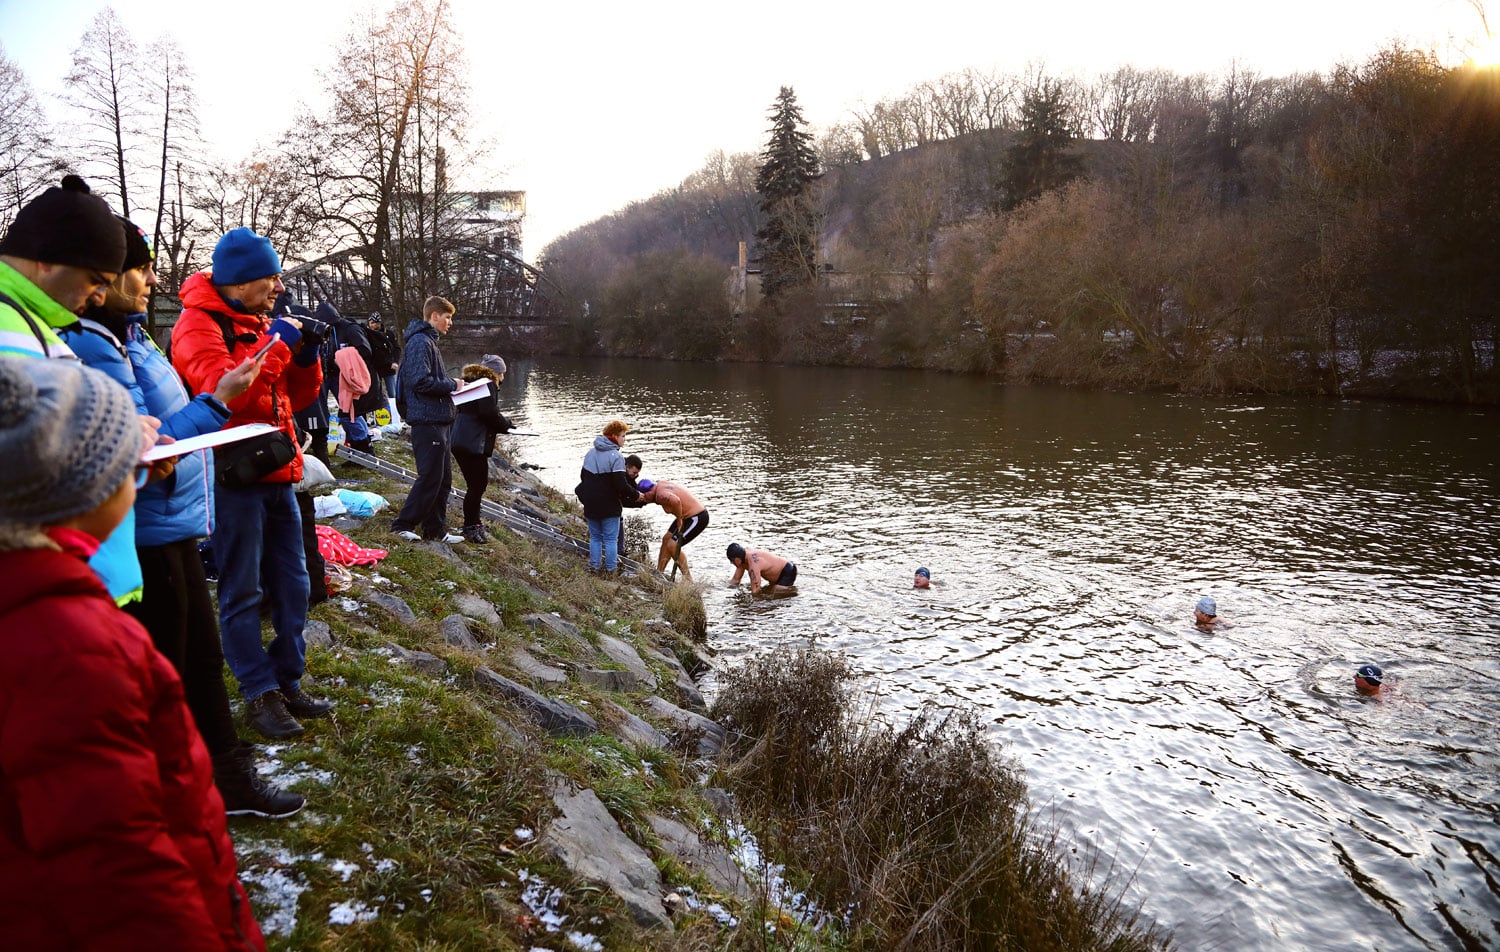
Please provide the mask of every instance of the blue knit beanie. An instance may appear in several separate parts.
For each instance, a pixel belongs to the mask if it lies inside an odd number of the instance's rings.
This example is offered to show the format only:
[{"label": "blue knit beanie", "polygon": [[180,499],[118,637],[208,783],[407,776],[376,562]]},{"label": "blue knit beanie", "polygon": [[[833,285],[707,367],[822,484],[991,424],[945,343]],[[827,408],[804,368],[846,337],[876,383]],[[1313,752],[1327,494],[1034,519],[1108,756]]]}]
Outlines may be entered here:
[{"label": "blue knit beanie", "polygon": [[217,243],[212,256],[212,279],[214,284],[221,286],[236,285],[279,274],[282,270],[280,258],[267,238],[257,235],[250,227],[239,227],[228,232]]}]

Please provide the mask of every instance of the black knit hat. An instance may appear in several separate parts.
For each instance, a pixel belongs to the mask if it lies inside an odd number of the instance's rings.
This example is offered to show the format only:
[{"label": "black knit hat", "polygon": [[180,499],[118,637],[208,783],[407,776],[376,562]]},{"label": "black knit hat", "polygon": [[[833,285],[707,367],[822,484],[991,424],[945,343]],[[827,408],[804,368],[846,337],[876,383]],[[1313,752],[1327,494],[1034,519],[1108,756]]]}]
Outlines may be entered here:
[{"label": "black knit hat", "polygon": [[125,237],[119,220],[102,199],[92,194],[87,184],[75,174],[63,177],[61,186],[48,189],[21,209],[0,243],[0,253],[41,262],[78,267],[118,274],[127,251]]},{"label": "black knit hat", "polygon": [[123,272],[133,271],[155,260],[154,252],[144,230],[122,216],[116,216],[124,228],[126,251],[122,268]]}]

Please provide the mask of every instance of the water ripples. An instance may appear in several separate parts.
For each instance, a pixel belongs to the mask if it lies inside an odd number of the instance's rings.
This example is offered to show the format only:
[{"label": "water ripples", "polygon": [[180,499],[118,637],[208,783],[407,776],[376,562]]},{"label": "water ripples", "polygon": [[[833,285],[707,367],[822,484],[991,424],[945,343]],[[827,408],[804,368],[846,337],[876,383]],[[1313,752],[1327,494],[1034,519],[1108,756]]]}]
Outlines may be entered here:
[{"label": "water ripples", "polygon": [[[551,360],[515,366],[501,402],[545,438],[515,445],[557,488],[570,493],[587,442],[609,416],[639,425],[626,448],[645,457],[647,475],[681,480],[711,507],[713,526],[689,554],[706,591],[713,645],[729,658],[772,645],[810,641],[848,654],[891,713],[931,704],[978,707],[1026,771],[1039,809],[1131,883],[1127,894],[1190,949],[1470,949],[1500,947],[1500,505],[1493,412],[1393,405],[1231,400],[1001,388],[984,379],[885,372]],[[730,539],[779,551],[800,565],[798,596],[760,599],[724,587],[723,547]],[[1391,690],[1375,700],[1351,692],[1352,668],[1370,660],[1391,673]],[[1190,625],[1191,605],[1209,592],[1236,626],[1203,632]],[[928,564],[940,585],[924,593],[909,588],[915,565]]]}]

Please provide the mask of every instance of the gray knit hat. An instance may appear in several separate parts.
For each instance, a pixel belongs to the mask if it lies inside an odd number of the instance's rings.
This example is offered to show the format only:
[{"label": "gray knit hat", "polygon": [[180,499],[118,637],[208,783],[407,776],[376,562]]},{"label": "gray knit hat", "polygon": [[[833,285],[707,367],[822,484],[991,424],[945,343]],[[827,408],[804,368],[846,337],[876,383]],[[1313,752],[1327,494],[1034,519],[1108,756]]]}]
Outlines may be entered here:
[{"label": "gray knit hat", "polygon": [[500,375],[506,374],[506,363],[500,356],[493,354],[486,354],[481,357],[481,365]]},{"label": "gray knit hat", "polygon": [[0,524],[49,526],[96,508],[113,494],[127,478],[143,452],[143,438],[134,403],[125,388],[102,373],[72,361],[5,357],[0,358],[0,467]]}]

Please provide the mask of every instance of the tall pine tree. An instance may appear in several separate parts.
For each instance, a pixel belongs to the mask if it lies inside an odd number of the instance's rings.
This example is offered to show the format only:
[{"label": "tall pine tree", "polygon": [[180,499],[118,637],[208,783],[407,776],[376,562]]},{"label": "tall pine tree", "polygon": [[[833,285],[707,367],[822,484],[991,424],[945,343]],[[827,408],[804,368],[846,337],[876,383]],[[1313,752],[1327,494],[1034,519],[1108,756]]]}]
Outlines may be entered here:
[{"label": "tall pine tree", "polygon": [[786,289],[811,283],[816,279],[818,223],[813,185],[821,175],[811,136],[804,128],[806,124],[791,87],[782,87],[770,113],[772,122],[769,139],[756,175],[756,186],[763,223],[756,236],[761,264],[761,289],[766,299],[773,299]]},{"label": "tall pine tree", "polygon": [[1072,148],[1075,137],[1072,110],[1062,82],[1043,78],[1024,94],[1021,110],[1021,120],[1016,142],[1006,151],[1006,165],[1001,181],[1004,207],[1009,210],[1063,185],[1082,173],[1082,161]]}]

